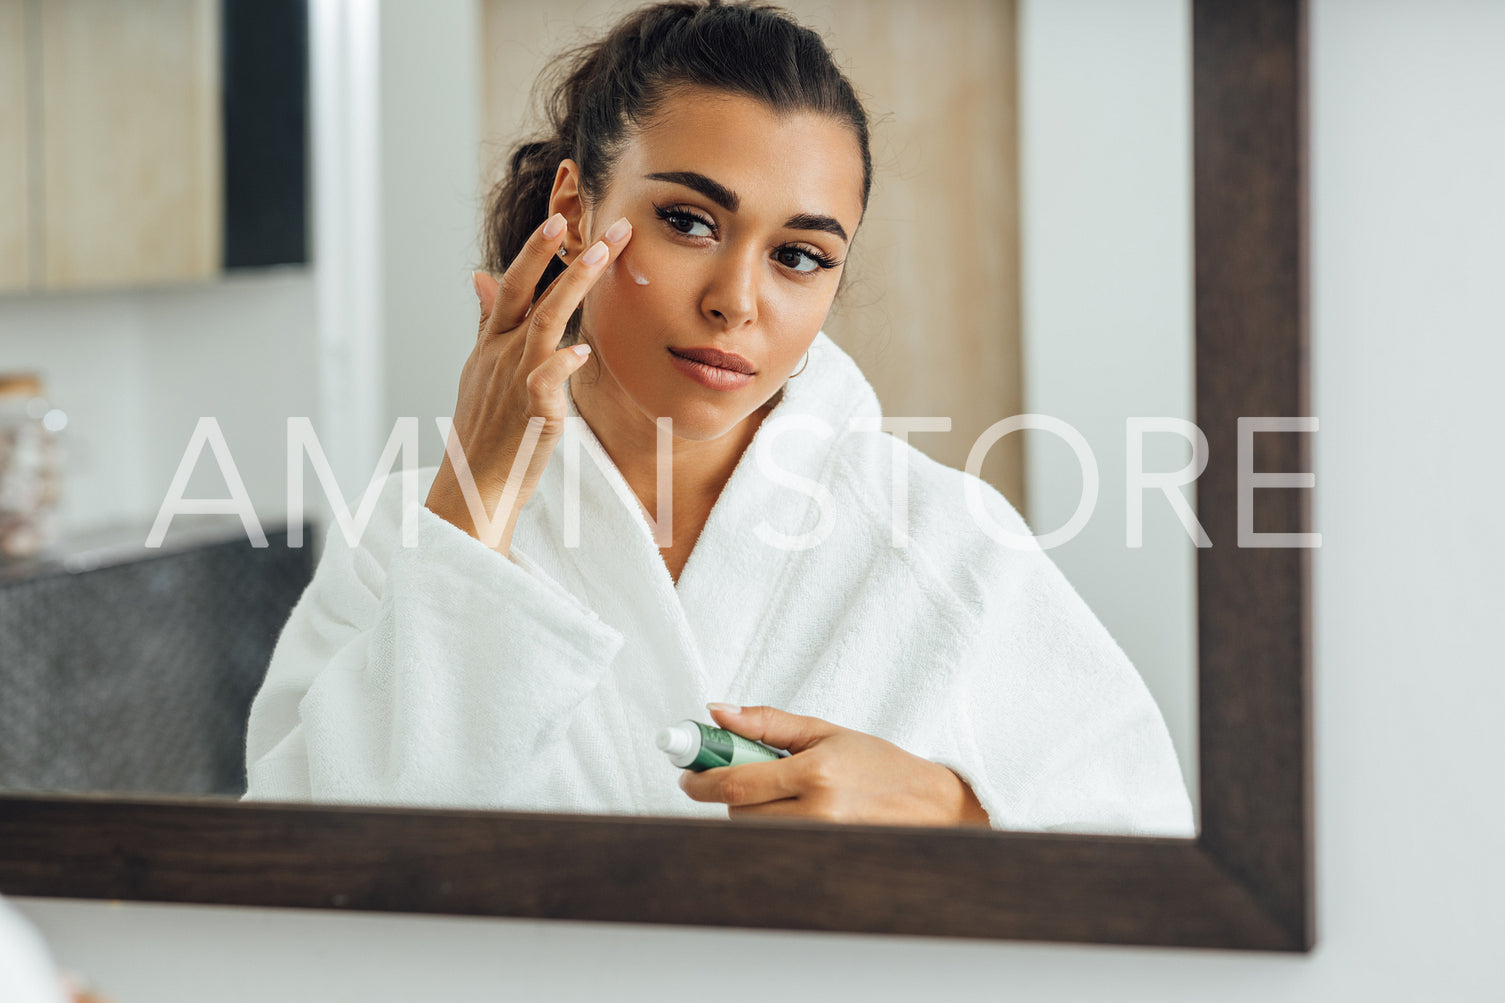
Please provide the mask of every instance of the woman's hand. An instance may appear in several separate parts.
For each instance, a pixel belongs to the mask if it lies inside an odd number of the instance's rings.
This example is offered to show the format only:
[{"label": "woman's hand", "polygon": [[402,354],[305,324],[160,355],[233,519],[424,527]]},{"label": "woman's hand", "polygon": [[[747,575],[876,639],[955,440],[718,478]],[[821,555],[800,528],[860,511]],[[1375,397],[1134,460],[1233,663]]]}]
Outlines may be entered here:
[{"label": "woman's hand", "polygon": [[748,738],[791,751],[791,756],[777,760],[682,773],[680,785],[693,800],[729,804],[729,816],[797,816],[844,823],[918,825],[925,826],[990,825],[986,814],[970,788],[951,769],[913,755],[886,740],[821,720],[762,706],[725,710],[726,705],[708,705],[718,726]]},{"label": "woman's hand", "polygon": [[532,296],[548,262],[554,258],[564,234],[564,216],[556,214],[537,228],[499,282],[478,271],[474,280],[482,312],[476,344],[462,371],[455,413],[444,459],[425,503],[429,509],[506,556],[509,552],[513,531],[523,505],[530,498],[566,425],[565,380],[583,365],[589,352],[557,348],[569,319],[610,260],[631,238],[631,224],[623,217],[551,283],[535,303]]}]

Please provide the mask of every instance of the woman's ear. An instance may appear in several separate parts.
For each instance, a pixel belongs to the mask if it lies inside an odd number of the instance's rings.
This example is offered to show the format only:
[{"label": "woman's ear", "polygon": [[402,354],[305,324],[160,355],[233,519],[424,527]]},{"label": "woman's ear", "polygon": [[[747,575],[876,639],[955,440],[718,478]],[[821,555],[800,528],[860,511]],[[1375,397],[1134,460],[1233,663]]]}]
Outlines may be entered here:
[{"label": "woman's ear", "polygon": [[560,163],[554,180],[549,203],[548,216],[557,212],[564,215],[567,225],[564,235],[559,240],[567,252],[566,260],[571,261],[586,248],[585,236],[589,231],[591,219],[581,200],[579,187],[580,169],[578,164],[568,157]]}]

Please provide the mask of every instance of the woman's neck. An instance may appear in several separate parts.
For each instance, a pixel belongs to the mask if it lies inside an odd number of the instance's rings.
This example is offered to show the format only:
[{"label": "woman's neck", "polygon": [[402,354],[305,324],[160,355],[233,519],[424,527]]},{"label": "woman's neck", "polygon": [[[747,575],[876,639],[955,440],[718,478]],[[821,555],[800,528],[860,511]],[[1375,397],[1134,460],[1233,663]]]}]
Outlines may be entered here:
[{"label": "woman's neck", "polygon": [[[686,547],[685,534],[697,534],[765,417],[774,407],[776,396],[717,439],[702,441],[672,438],[672,508],[674,527],[672,547]],[[657,425],[634,406],[585,389],[578,393],[571,391],[576,407],[645,510],[654,518],[658,519]]]}]

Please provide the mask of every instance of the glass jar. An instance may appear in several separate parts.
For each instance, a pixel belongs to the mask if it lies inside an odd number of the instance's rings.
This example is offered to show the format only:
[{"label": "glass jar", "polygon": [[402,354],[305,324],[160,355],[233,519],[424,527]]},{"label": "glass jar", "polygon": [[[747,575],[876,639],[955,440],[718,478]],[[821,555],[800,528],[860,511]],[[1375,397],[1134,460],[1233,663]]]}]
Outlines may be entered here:
[{"label": "glass jar", "polygon": [[59,434],[67,425],[67,415],[50,405],[43,395],[41,380],[36,373],[0,373],[0,561],[32,558],[56,540],[62,470]]}]

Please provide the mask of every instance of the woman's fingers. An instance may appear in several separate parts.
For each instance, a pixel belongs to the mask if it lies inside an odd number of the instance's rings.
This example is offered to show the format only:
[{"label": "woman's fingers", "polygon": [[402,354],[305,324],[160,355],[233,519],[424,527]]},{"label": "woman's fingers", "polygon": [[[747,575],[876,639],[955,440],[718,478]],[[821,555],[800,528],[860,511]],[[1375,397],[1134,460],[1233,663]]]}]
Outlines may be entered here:
[{"label": "woman's fingers", "polygon": [[499,287],[497,281],[490,275],[480,271],[472,272],[472,280],[479,303],[480,311],[478,338],[484,338],[495,304]]},{"label": "woman's fingers", "polygon": [[798,797],[803,791],[802,776],[805,764],[793,756],[776,760],[716,768],[702,772],[686,771],[680,776],[680,786],[693,800],[724,803],[731,805],[752,805]]},{"label": "woman's fingers", "polygon": [[558,350],[545,362],[533,370],[528,377],[527,384],[530,401],[530,413],[535,414],[549,414],[549,404],[564,385],[565,380],[584,364],[589,354],[589,346],[583,343],[567,348]]},{"label": "woman's fingers", "polygon": [[487,335],[511,330],[521,324],[525,318],[533,301],[537,285],[549,262],[556,255],[566,229],[566,222],[563,214],[555,213],[535,229],[516,258],[511,262],[501,278],[497,297],[486,330]]},{"label": "woman's fingers", "polygon": [[819,741],[843,731],[841,727],[819,718],[797,715],[770,706],[745,706],[731,710],[730,705],[707,704],[716,724],[744,737],[796,754]]},{"label": "woman's fingers", "polygon": [[554,277],[546,288],[543,293],[538,296],[530,307],[530,311],[540,302],[551,294],[567,273],[567,271],[562,271]]},{"label": "woman's fingers", "polygon": [[569,318],[580,304],[589,288],[598,279],[614,256],[622,250],[630,240],[632,228],[624,216],[611,226],[601,240],[593,244],[568,267],[552,290],[534,304],[529,316],[530,326],[528,334],[529,351],[534,358],[556,349]]},{"label": "woman's fingers", "polygon": [[791,798],[752,805],[728,805],[728,814],[730,818],[747,817],[790,817],[811,818],[810,808],[801,799]]}]

